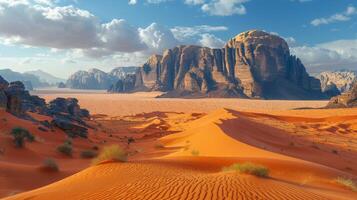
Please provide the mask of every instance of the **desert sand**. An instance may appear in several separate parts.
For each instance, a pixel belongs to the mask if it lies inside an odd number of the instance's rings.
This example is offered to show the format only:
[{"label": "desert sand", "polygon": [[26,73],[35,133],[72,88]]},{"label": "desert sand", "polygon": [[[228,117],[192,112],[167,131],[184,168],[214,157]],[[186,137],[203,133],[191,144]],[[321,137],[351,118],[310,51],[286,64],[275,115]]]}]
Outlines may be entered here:
[{"label": "desert sand", "polygon": [[75,93],[70,90],[61,90],[54,94],[53,91],[42,90],[33,92],[33,93],[49,101],[59,96],[64,97],[75,97],[79,100],[82,107],[87,108],[94,114],[105,114],[111,116],[118,116],[133,115],[142,113],[159,112],[173,112],[196,113],[208,113],[221,108],[226,108],[258,112],[277,111],[304,108],[317,108],[324,107],[328,101],[302,101],[270,100],[232,99],[213,98],[199,99],[186,99],[164,98],[154,98],[163,93],[158,92],[141,92],[130,94],[104,94],[99,91],[96,93]]},{"label": "desert sand", "polygon": [[[6,150],[0,157],[0,170],[1,174],[0,185],[6,185],[1,187],[0,194],[7,199],[355,199],[357,193],[335,182],[338,177],[357,179],[357,109],[293,109],[308,107],[317,108],[325,106],[325,101],[273,101],[230,99],[155,99],[156,94],[141,93],[128,95],[106,94],[40,94],[48,100],[58,96],[69,96],[78,98],[82,107],[88,108],[94,114],[92,124],[97,129],[90,131],[88,140],[78,138],[73,140],[75,151],[73,157],[65,157],[57,153],[55,147],[66,138],[58,129],[52,133],[44,133],[39,131],[36,124],[17,119],[7,114],[1,113],[7,119],[0,122],[1,140],[0,146],[4,146]],[[95,145],[101,148],[110,144],[119,144],[129,152],[129,161],[124,163],[108,161],[96,166],[89,167],[90,160],[80,159],[79,152]],[[26,143],[26,148],[22,150],[12,148],[10,138],[6,133],[15,124],[20,124],[32,131],[39,138],[33,143]],[[235,172],[222,171],[223,167],[245,162],[249,162],[266,166],[270,172],[269,177],[262,178]],[[47,157],[57,158],[61,172],[50,173],[39,170],[42,160]],[[134,138],[135,142],[127,144],[128,138]]]}]

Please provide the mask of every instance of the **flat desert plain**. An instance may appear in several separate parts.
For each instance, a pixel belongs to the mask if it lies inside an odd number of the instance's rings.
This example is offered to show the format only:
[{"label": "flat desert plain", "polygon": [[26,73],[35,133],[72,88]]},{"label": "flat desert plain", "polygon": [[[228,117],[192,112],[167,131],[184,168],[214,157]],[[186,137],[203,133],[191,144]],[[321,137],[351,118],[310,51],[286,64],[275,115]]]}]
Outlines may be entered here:
[{"label": "flat desert plain", "polygon": [[[111,94],[99,93],[85,93],[36,91],[35,93],[48,101],[57,97],[74,97],[78,99],[81,106],[90,110],[92,118],[88,123],[92,126],[87,139],[73,138],[73,153],[70,157],[59,154],[56,150],[57,146],[67,139],[65,134],[59,130],[52,132],[41,132],[36,124],[2,113],[3,118],[0,122],[0,146],[3,150],[0,156],[0,195],[6,199],[194,199],[356,199],[357,194],[354,182],[357,177],[357,109],[319,109],[326,105],[327,101],[276,101],[233,99],[156,99],[157,93]],[[127,152],[128,158],[126,162],[104,161],[96,165],[91,165],[90,159],[81,158],[81,152],[90,149],[101,149],[114,144],[119,145]],[[19,124],[31,131],[37,137],[35,142],[26,144],[25,148],[20,150],[12,147],[11,139],[6,133],[14,126]],[[59,172],[49,172],[41,168],[42,161],[49,157],[55,159],[59,166]],[[262,167],[266,173],[259,174],[246,170],[238,170],[239,166],[250,166]],[[43,116],[33,116],[39,118]]]}]

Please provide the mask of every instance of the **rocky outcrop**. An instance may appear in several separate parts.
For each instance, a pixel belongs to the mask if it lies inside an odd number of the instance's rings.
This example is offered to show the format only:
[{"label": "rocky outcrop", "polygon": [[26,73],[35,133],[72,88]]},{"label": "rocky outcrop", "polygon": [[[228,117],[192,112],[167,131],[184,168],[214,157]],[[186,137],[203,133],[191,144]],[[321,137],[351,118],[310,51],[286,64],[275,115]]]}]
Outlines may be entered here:
[{"label": "rocky outcrop", "polygon": [[86,137],[88,125],[85,123],[84,119],[89,119],[90,115],[88,110],[84,109],[81,109],[78,103],[78,100],[74,98],[58,98],[46,104],[45,100],[37,96],[31,95],[29,93],[25,88],[24,84],[19,81],[9,83],[0,76],[0,109],[5,110],[10,113],[18,117],[25,119],[34,120],[27,112],[32,112],[52,117],[53,119],[51,123],[44,123],[51,128],[51,126],[57,127],[65,131],[69,136],[73,137],[78,136],[82,137]]},{"label": "rocky outcrop", "polygon": [[136,75],[134,74],[128,74],[122,79],[120,79],[108,89],[108,92],[115,93],[125,93],[133,91],[135,89]]},{"label": "rocky outcrop", "polygon": [[119,67],[114,69],[109,73],[107,73],[98,69],[91,69],[88,71],[79,71],[70,76],[65,85],[70,88],[77,89],[93,89],[106,90],[108,89],[119,80],[121,80],[125,78],[127,74],[134,74],[137,69],[136,67]]},{"label": "rocky outcrop", "polygon": [[338,89],[340,93],[348,92],[352,87],[355,82],[357,82],[357,73],[352,71],[342,70],[344,71],[329,71],[320,73],[317,77],[320,81],[321,83],[321,87],[323,92],[330,91],[334,86],[335,85],[337,89]]},{"label": "rocky outcrop", "polygon": [[8,86],[8,82],[0,76],[0,109],[2,110],[6,110],[7,108],[7,96],[5,92],[5,90]]},{"label": "rocky outcrop", "polygon": [[58,82],[57,88],[66,88],[66,87],[65,83],[61,82],[59,84]]},{"label": "rocky outcrop", "polygon": [[115,78],[100,70],[96,69],[91,69],[88,71],[79,71],[70,76],[66,83],[66,86],[70,88],[77,89],[107,89],[114,81],[115,83]]},{"label": "rocky outcrop", "polygon": [[331,99],[327,106],[329,108],[348,108],[357,107],[357,81],[353,86],[351,90],[342,94],[342,95],[331,98]]},{"label": "rocky outcrop", "polygon": [[304,66],[299,59],[290,54],[289,48],[286,42],[280,37],[260,31],[248,31],[238,35],[227,42],[223,49],[211,49],[206,47],[194,46],[180,46],[167,50],[161,55],[152,55],[137,73],[135,88],[141,88],[149,91],[158,90],[167,92],[163,97],[240,97],[274,99],[318,99],[324,97],[321,88],[319,80],[309,76]]},{"label": "rocky outcrop", "polygon": [[115,68],[109,72],[109,76],[110,75],[119,79],[119,80],[123,80],[127,75],[135,74],[136,72],[139,68],[140,67],[129,66],[131,67],[119,67]]}]

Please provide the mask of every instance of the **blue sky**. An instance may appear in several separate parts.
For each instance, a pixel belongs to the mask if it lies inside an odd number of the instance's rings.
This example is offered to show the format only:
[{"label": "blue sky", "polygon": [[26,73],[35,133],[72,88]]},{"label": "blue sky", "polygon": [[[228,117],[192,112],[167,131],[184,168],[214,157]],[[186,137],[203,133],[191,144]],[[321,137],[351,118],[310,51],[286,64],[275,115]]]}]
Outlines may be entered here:
[{"label": "blue sky", "polygon": [[225,41],[239,33],[252,29],[258,29],[280,35],[288,41],[292,53],[300,57],[310,72],[339,69],[357,69],[357,0],[351,0],[127,0],[0,0],[0,68],[10,68],[17,71],[23,71],[41,69],[61,77],[65,77],[77,70],[95,67],[108,71],[114,67],[120,66],[139,65],[143,64],[149,55],[155,53],[162,53],[163,49],[169,48],[181,44],[195,44],[217,48],[223,47]]}]

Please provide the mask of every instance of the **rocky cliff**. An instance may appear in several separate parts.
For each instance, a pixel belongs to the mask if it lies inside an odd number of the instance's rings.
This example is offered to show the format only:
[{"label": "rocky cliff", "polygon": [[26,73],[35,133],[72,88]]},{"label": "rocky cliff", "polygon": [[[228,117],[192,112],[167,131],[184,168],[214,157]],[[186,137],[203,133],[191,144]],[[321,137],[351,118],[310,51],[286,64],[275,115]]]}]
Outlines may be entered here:
[{"label": "rocky cliff", "polygon": [[124,79],[126,75],[130,74],[134,74],[138,68],[134,67],[120,67],[113,69],[111,72],[107,73],[98,69],[91,69],[87,71],[79,71],[70,76],[65,85],[70,88],[75,89],[97,89],[106,90],[109,88],[119,80]]},{"label": "rocky cliff", "polygon": [[141,68],[137,73],[135,88],[139,88],[149,90],[158,90],[167,92],[163,97],[240,97],[274,99],[316,99],[325,97],[322,93],[319,80],[309,76],[300,60],[294,56],[290,54],[289,48],[286,42],[280,37],[261,31],[248,31],[238,35],[227,42],[223,49],[213,49],[197,46],[180,46],[167,50],[161,55],[153,55],[149,59]]},{"label": "rocky cliff", "polygon": [[355,82],[351,89],[347,92],[343,93],[342,95],[331,98],[331,99],[327,106],[329,108],[346,108],[357,107],[357,82]]},{"label": "rocky cliff", "polygon": [[348,71],[344,70],[346,71],[329,71],[320,73],[317,77],[320,80],[321,84],[322,92],[331,90],[331,88],[335,87],[342,93],[349,91],[352,87],[355,82],[357,82],[357,73],[352,71]]}]

